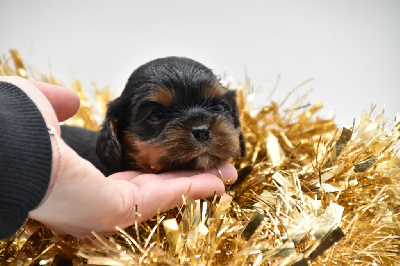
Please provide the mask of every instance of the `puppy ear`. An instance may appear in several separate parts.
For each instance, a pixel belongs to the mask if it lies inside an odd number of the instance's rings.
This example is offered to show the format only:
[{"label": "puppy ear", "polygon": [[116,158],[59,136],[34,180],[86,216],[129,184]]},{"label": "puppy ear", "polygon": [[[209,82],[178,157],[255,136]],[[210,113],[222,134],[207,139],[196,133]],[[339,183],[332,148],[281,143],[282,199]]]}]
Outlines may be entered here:
[{"label": "puppy ear", "polygon": [[114,172],[120,171],[121,167],[121,146],[119,142],[116,130],[116,125],[115,121],[110,120],[106,119],[103,124],[98,136],[96,147],[96,153],[100,161],[105,167]]}]

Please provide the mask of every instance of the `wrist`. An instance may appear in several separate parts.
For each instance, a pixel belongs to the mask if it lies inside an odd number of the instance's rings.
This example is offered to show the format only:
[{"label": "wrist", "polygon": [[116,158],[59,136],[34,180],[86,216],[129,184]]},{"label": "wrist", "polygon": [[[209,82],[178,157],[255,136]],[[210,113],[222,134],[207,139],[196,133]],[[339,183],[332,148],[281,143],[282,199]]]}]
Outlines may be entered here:
[{"label": "wrist", "polygon": [[52,153],[52,167],[49,185],[46,193],[42,201],[39,206],[43,205],[46,202],[53,192],[56,186],[62,170],[63,163],[63,159],[61,147],[61,139],[54,128],[46,124],[51,143]]}]

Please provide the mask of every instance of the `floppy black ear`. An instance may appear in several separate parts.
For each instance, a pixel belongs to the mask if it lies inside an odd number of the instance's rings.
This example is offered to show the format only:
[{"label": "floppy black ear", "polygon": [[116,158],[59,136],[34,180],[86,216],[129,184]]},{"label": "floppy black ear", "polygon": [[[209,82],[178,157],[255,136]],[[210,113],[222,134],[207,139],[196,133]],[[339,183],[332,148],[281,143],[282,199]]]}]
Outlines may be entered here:
[{"label": "floppy black ear", "polygon": [[97,141],[96,146],[96,153],[101,163],[109,170],[113,172],[117,172],[122,170],[122,149],[119,136],[122,127],[125,123],[123,119],[125,117],[123,114],[127,107],[128,102],[125,100],[130,98],[121,96],[108,103],[107,108],[106,116],[101,128]]},{"label": "floppy black ear", "polygon": [[103,124],[97,141],[96,148],[96,153],[100,161],[105,167],[114,172],[120,171],[121,167],[121,146],[118,139],[118,134],[117,136],[115,121],[114,122],[110,120],[106,119]]}]

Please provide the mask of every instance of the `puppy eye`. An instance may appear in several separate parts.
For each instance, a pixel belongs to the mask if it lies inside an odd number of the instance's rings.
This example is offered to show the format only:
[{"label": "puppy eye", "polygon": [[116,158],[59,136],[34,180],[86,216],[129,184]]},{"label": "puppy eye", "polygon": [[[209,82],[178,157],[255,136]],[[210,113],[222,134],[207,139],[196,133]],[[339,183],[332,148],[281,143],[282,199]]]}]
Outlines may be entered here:
[{"label": "puppy eye", "polygon": [[159,112],[153,112],[149,114],[147,118],[149,120],[152,122],[160,122],[162,119],[162,114]]},{"label": "puppy eye", "polygon": [[211,109],[214,111],[219,112],[229,112],[231,110],[229,106],[225,104],[219,104],[215,106]]}]

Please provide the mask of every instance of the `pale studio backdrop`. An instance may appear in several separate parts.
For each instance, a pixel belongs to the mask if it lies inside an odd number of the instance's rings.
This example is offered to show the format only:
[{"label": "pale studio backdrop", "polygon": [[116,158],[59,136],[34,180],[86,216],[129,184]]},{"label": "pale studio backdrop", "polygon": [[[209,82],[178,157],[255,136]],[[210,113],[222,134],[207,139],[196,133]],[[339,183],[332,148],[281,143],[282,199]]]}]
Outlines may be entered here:
[{"label": "pale studio backdrop", "polygon": [[262,91],[258,99],[262,102],[271,91],[279,74],[281,78],[278,89],[273,96],[273,100],[280,101],[295,87],[309,78],[315,78],[293,95],[295,99],[313,87],[313,91],[307,100],[311,103],[321,101],[326,107],[319,113],[323,116],[333,113],[338,124],[348,126],[374,103],[380,113],[386,103],[386,116],[391,123],[400,110],[400,1],[375,0],[296,1],[99,1],[1,0],[0,5],[0,54],[7,54],[9,48],[18,49],[28,65],[32,65],[39,71],[46,74],[50,72],[67,84],[75,78],[81,80],[87,89],[93,81],[101,87],[109,84],[115,93],[119,93],[131,72],[139,65],[154,58],[172,55],[186,56],[202,62],[217,73],[232,76],[234,85],[244,80],[245,65],[254,85]]}]

